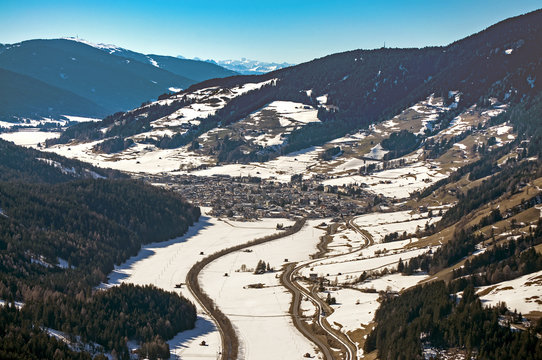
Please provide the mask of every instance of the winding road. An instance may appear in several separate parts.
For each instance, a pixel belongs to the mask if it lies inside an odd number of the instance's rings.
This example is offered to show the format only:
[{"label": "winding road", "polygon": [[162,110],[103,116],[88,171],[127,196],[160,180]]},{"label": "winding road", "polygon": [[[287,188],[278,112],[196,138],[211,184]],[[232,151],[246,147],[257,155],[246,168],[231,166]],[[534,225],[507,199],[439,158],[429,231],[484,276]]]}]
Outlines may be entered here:
[{"label": "winding road", "polygon": [[[304,326],[300,312],[300,306],[303,295],[307,295],[302,288],[299,287],[293,279],[293,275],[296,271],[295,263],[289,263],[281,276],[281,282],[287,287],[294,297],[291,309],[291,312],[295,327],[307,338],[318,346],[318,347],[323,353],[326,359],[334,359],[327,344],[325,343],[312,332],[310,331]],[[318,312],[322,312],[320,308]]]},{"label": "winding road", "polygon": [[230,320],[219,308],[215,306],[214,301],[203,291],[198,278],[199,274],[204,267],[221,257],[234,252],[292,235],[300,230],[304,226],[306,219],[304,218],[299,220],[288,230],[258,239],[249,242],[224,249],[206,257],[192,266],[187,275],[186,280],[186,286],[204,310],[214,321],[220,334],[222,345],[221,360],[236,360],[239,352],[239,341],[236,333]]},{"label": "winding road", "polygon": [[306,337],[317,345],[324,355],[325,359],[329,360],[333,360],[334,358],[330,350],[329,345],[325,343],[318,337],[304,326],[302,322],[302,317],[299,313],[300,306],[302,297],[304,296],[310,299],[317,306],[317,313],[318,325],[331,337],[341,344],[345,350],[346,360],[353,360],[357,351],[356,346],[336,333],[327,322],[323,313],[325,306],[322,300],[316,295],[309,292],[301,286],[295,281],[295,277],[298,271],[307,265],[303,265],[296,267],[293,263],[287,265],[286,270],[283,272],[282,279],[283,284],[293,293],[294,299],[292,309],[292,316],[297,329]]},{"label": "winding road", "polygon": [[[334,359],[328,344],[324,343],[321,339],[311,332],[303,325],[302,318],[299,312],[302,297],[304,296],[310,299],[317,308],[317,319],[319,327],[344,348],[345,360],[353,360],[357,358],[357,347],[346,335],[332,328],[326,320],[325,310],[327,305],[317,294],[314,290],[309,292],[295,280],[299,270],[309,266],[315,262],[322,260],[319,258],[295,267],[295,263],[288,264],[281,277],[281,282],[287,287],[294,297],[291,313],[296,328],[305,336],[319,347],[326,359],[330,360]],[[346,220],[346,226],[361,235],[365,243],[358,248],[349,252],[328,257],[326,259],[347,255],[361,250],[373,244],[373,240],[367,237],[353,221],[353,219]]]},{"label": "winding road", "polygon": [[[214,321],[220,334],[222,346],[221,360],[236,360],[239,353],[239,340],[231,322],[227,316],[215,305],[213,300],[203,291],[198,279],[199,274],[203,268],[212,262],[225,255],[257,245],[285,237],[297,232],[305,225],[305,219],[301,219],[294,224],[291,229],[243,244],[224,249],[204,258],[190,269],[186,278],[186,285],[194,297],[204,310]],[[313,291],[309,291],[299,284],[296,279],[299,270],[321,259],[320,258],[304,263],[296,267],[296,263],[291,263],[287,265],[281,276],[281,282],[293,295],[293,301],[291,309],[291,314],[295,325],[298,330],[321,350],[327,360],[335,359],[328,343],[324,341],[303,324],[302,317],[299,310],[302,298],[307,297],[314,303],[318,310],[317,321],[319,327],[331,338],[342,346],[345,356],[345,360],[356,360],[357,347],[346,335],[332,328],[326,319],[325,311],[327,304]],[[328,258],[342,256],[359,251],[373,243],[367,236],[350,220],[346,221],[346,226],[356,231],[365,239],[365,243],[355,250]]]}]

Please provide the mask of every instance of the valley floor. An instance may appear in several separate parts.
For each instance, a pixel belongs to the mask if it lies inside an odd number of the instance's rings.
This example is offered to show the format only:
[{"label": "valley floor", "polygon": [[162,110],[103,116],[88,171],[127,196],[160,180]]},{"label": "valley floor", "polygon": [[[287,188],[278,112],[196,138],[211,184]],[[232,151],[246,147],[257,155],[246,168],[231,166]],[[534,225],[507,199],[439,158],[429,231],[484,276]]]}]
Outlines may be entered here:
[{"label": "valley floor", "polygon": [[[379,305],[377,292],[389,290],[399,291],[414,285],[427,277],[422,274],[410,276],[391,274],[358,283],[354,282],[363,272],[396,268],[400,258],[404,260],[428,250],[424,248],[407,250],[403,247],[417,241],[412,239],[386,244],[379,243],[383,234],[400,226],[405,229],[414,228],[422,222],[435,221],[424,214],[412,214],[406,211],[387,214],[370,214],[357,217],[350,223],[359,224],[367,233],[355,232],[344,223],[339,225],[328,246],[329,251],[324,258],[312,260],[310,256],[318,251],[316,246],[326,232],[321,220],[309,220],[300,231],[292,235],[223,256],[206,267],[200,275],[200,282],[207,293],[232,322],[240,340],[241,358],[252,359],[298,358],[307,353],[323,358],[317,348],[297,331],[293,324],[289,311],[292,296],[280,283],[279,278],[285,264],[295,262],[301,265],[300,275],[302,286],[309,292],[313,284],[310,279],[313,272],[330,283],[329,289],[319,295],[324,300],[328,293],[337,300],[326,319],[335,330],[346,334],[358,349],[358,356],[362,356],[362,340],[358,335],[359,329],[368,328]],[[179,293],[197,304],[196,300],[183,283],[188,271],[193,264],[204,256],[222,249],[275,233],[277,223],[288,227],[292,222],[286,219],[266,219],[250,222],[223,220],[204,215],[185,236],[165,242],[147,245],[134,257],[115,269],[104,288],[126,282],[143,285],[153,284],[161,288]],[[213,358],[220,352],[220,335],[213,321],[198,304],[198,318],[195,329],[181,333],[169,342],[172,354],[187,359],[206,357]],[[305,298],[301,305],[304,318],[309,325],[317,312],[312,302]],[[273,269],[259,275],[254,274],[255,267],[261,259]],[[270,342],[282,346],[269,346]]]},{"label": "valley floor", "polygon": [[[318,237],[311,225],[307,225],[300,233],[262,245],[256,246],[249,252],[238,252],[222,258],[212,263],[201,275],[204,290],[217,300],[217,304],[231,319],[240,335],[243,352],[247,357],[256,359],[291,358],[307,352],[314,353],[314,346],[295,330],[288,315],[290,298],[285,289],[281,288],[276,277],[279,271],[262,275],[254,275],[253,270],[259,260],[263,259],[279,269],[285,260],[283,256],[289,256],[293,261],[305,258],[314,250]],[[198,305],[196,300],[184,284],[188,271],[195,262],[207,255],[222,249],[247,242],[276,232],[276,224],[290,225],[291,221],[284,219],[265,219],[253,222],[224,221],[204,215],[198,223],[191,228],[185,236],[163,243],[151,244],[144,247],[139,254],[117,268],[110,276],[108,284],[101,284],[104,288],[126,282],[143,285],[151,284],[170,291],[176,291]],[[198,359],[204,357],[215,358],[220,351],[220,336],[212,319],[198,306],[198,318],[195,329],[181,333],[169,342],[172,354],[187,359]],[[283,346],[271,348],[262,345],[269,343],[270,336],[275,340],[280,342]],[[248,289],[248,285],[259,282],[265,283],[264,289]],[[244,265],[253,271],[239,271]],[[182,288],[175,287],[182,283]],[[200,345],[205,341],[205,346]]]}]

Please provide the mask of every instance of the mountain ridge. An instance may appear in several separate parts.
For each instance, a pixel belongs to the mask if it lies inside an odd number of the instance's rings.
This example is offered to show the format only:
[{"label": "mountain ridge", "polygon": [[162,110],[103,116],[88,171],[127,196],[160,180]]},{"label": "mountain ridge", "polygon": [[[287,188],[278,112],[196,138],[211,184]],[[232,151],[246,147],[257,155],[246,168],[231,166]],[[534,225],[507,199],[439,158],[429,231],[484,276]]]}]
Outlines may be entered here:
[{"label": "mountain ridge", "polygon": [[145,54],[127,49],[111,44],[104,44],[100,43],[96,44],[82,39],[71,37],[61,38],[63,39],[82,43],[96,48],[116,56],[131,59],[169,71],[174,74],[185,77],[197,82],[213,78],[223,77],[236,75],[237,73],[218,65],[196,59],[193,60],[164,55],[152,54]]},{"label": "mountain ridge", "polygon": [[[130,137],[137,143],[169,148],[180,148],[195,141],[201,145],[197,151],[219,161],[234,162],[265,161],[283,154],[322,144],[356,129],[366,129],[371,125],[395,116],[408,107],[422,101],[432,94],[448,102],[450,91],[461,93],[457,108],[466,109],[474,104],[483,105],[492,97],[501,102],[515,102],[538,91],[536,79],[542,76],[542,51],[538,45],[542,37],[542,12],[541,10],[503,21],[485,30],[444,47],[430,47],[419,49],[398,49],[354,50],[326,56],[306,63],[260,75],[242,75],[204,81],[174,95],[162,98],[149,106],[136,109],[110,118],[107,123],[77,125],[62,136],[59,142],[97,140],[113,136]],[[301,113],[304,107],[315,112],[316,116],[272,133],[273,141],[261,141],[254,124],[248,124],[249,128],[240,126],[256,115],[252,122],[262,122],[263,114],[284,114]],[[208,141],[210,133],[223,132],[230,131],[216,144]],[[291,109],[287,110],[282,102],[290,102]],[[113,133],[106,127],[115,122]],[[223,151],[236,155],[220,156]],[[279,119],[282,127],[287,123]],[[248,92],[239,90],[249,88]]]},{"label": "mountain ridge", "polygon": [[3,85],[0,88],[0,119],[13,120],[16,125],[19,118],[39,118],[43,116],[56,117],[63,115],[76,115],[96,117],[106,113],[105,109],[91,101],[66,90],[50,85],[37,79],[0,68],[0,81]]},{"label": "mountain ridge", "polygon": [[[149,100],[155,99],[161,94],[182,89],[200,80],[220,76],[228,76],[235,73],[218,66],[203,62],[189,61],[182,61],[172,57],[157,57],[170,71],[153,65],[151,57],[122,49],[131,59],[113,53],[121,48],[110,45],[99,46],[72,39],[25,40],[16,44],[5,44],[0,47],[0,68],[38,80],[56,88],[72,93],[74,97],[81,97],[97,105],[94,110],[82,105],[75,114],[72,106],[62,106],[52,115],[79,115],[89,117],[103,116],[122,110],[127,110]],[[5,112],[5,118],[15,118],[29,115],[37,117],[51,116],[51,110],[31,97],[26,98],[28,107],[35,110],[30,112],[23,107],[11,106],[9,112]],[[20,102],[20,96],[11,95],[5,100],[13,104]],[[183,73],[192,73],[196,79],[185,77]],[[51,102],[62,103],[62,99],[58,96]],[[16,85],[20,88],[24,89],[24,85]],[[51,90],[50,95],[55,94]],[[137,60],[138,55],[141,59]]]}]

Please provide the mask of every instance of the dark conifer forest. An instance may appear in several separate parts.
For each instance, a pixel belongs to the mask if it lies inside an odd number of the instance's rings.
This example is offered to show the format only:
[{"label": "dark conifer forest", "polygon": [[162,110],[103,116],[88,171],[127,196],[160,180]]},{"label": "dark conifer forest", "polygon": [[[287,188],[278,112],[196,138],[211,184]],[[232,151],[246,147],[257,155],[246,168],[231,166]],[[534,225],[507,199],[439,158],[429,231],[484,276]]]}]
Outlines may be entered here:
[{"label": "dark conifer forest", "polygon": [[21,148],[0,140],[3,149],[2,178],[0,185],[0,297],[10,303],[17,301],[26,304],[20,312],[13,306],[0,306],[2,322],[1,359],[66,357],[71,358],[89,358],[85,353],[74,353],[63,343],[47,336],[43,327],[62,331],[83,341],[100,345],[104,351],[113,351],[121,358],[129,358],[127,340],[137,340],[151,348],[158,344],[163,348],[164,341],[173,337],[177,332],[194,327],[195,309],[193,305],[176,294],[150,287],[124,285],[107,290],[96,290],[96,286],[107,281],[107,275],[114,267],[136,254],[144,243],[167,240],[183,234],[200,216],[199,209],[187,203],[177,194],[133,180],[115,179],[93,179],[89,174],[103,174],[123,178],[119,173],[93,168],[76,161],[35,151]]},{"label": "dark conifer forest", "polygon": [[483,306],[472,285],[465,287],[459,299],[450,295],[460,290],[441,281],[418,286],[405,292],[397,297],[389,297],[383,300],[375,316],[378,324],[368,337],[365,346],[365,351],[369,352],[377,349],[379,358],[384,359],[423,359],[422,352],[424,347],[455,348],[466,349],[467,358],[486,359],[542,359],[542,343],[536,336],[540,323],[530,331],[516,332],[502,324],[520,315],[508,312],[505,305],[487,308]]}]

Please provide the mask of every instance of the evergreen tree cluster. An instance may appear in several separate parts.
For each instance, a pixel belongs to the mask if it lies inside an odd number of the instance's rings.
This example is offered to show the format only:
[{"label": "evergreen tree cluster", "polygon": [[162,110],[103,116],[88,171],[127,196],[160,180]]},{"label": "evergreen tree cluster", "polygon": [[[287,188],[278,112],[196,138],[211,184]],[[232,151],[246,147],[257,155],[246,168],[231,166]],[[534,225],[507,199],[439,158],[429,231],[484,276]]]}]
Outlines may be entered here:
[{"label": "evergreen tree cluster", "polygon": [[93,147],[93,151],[106,153],[108,154],[120,152],[128,148],[134,144],[134,141],[131,139],[126,139],[119,137],[115,137],[104,140]]},{"label": "evergreen tree cluster", "polygon": [[256,267],[254,271],[254,274],[263,274],[267,272],[273,271],[273,269],[270,265],[270,264],[262,260],[259,260]]},{"label": "evergreen tree cluster", "polygon": [[383,140],[381,144],[384,149],[389,151],[386,155],[384,159],[388,160],[403,156],[403,155],[407,154],[416,149],[416,148],[420,143],[420,139],[415,135],[407,130],[402,130],[399,132],[395,132],[390,135],[389,138]]},{"label": "evergreen tree cluster", "polygon": [[[2,223],[0,241],[7,250],[0,255],[5,260],[1,266],[6,268],[0,275],[0,279],[10,279],[24,276],[26,281],[32,280],[30,268],[43,267],[31,263],[31,259],[40,258],[53,265],[58,263],[59,256],[81,272],[106,274],[113,270],[113,266],[136,254],[143,243],[167,240],[185,232],[199,217],[199,209],[188,204],[177,194],[135,181],[79,180],[55,185],[41,184],[0,183],[0,206],[5,216],[0,217]],[[66,281],[59,280],[55,285],[66,291],[71,287],[78,288],[77,284],[67,276]],[[56,269],[38,269],[37,274],[45,272],[57,278]],[[0,281],[0,295],[6,291]],[[22,294],[11,294],[18,297]]]},{"label": "evergreen tree cluster", "polygon": [[477,286],[487,285],[509,280],[531,273],[542,270],[542,254],[535,251],[533,247],[542,243],[542,219],[538,224],[537,228],[527,236],[523,236],[516,240],[510,240],[502,244],[498,244],[486,250],[485,252],[467,260],[462,268],[456,269],[453,274],[454,278],[471,275],[473,276],[473,283]]},{"label": "evergreen tree cluster", "polygon": [[[527,183],[531,180],[536,178],[542,176],[542,171],[541,160],[531,162],[513,163],[503,164],[499,172],[485,180],[479,185],[472,187],[464,194],[458,192],[458,202],[444,214],[441,220],[437,225],[437,229],[439,230],[458,221],[472,211],[489,202],[498,198],[506,193],[513,194],[520,188],[521,184]],[[470,167],[475,171],[477,167]]]},{"label": "evergreen tree cluster", "polygon": [[457,289],[447,286],[442,280],[410,289],[399,296],[385,296],[375,315],[377,325],[367,338],[364,348],[365,353],[377,350],[379,359],[423,359],[423,347],[430,347],[440,349],[458,348],[464,352],[467,358],[486,359],[542,359],[542,341],[537,336],[536,329],[518,332],[511,329],[508,323],[502,323],[503,316],[509,315],[504,304],[494,307],[483,307],[471,284],[463,289],[460,301],[456,300],[455,293]]},{"label": "evergreen tree cluster", "polygon": [[322,152],[318,155],[319,159],[323,160],[324,161],[328,161],[333,159],[333,157],[341,153],[341,148],[338,146],[334,146],[336,147],[329,148]]},{"label": "evergreen tree cluster", "polygon": [[98,168],[86,163],[76,160],[68,159],[53,153],[46,152],[42,152],[29,148],[24,148],[0,139],[0,181],[6,181],[52,183],[64,182],[76,179],[101,177],[122,179],[128,177],[116,170]]},{"label": "evergreen tree cluster", "polygon": [[57,339],[49,336],[46,332],[37,327],[28,319],[14,306],[7,305],[0,308],[0,349],[0,358],[8,360],[17,359],[30,359],[34,360],[43,359],[63,359],[86,360],[93,359],[89,353],[72,351],[68,345]]},{"label": "evergreen tree cluster", "polygon": [[[23,309],[23,315],[40,323],[49,328],[61,330],[69,334],[78,334],[83,342],[95,342],[110,350],[115,350],[119,357],[125,359],[130,358],[126,344],[127,340],[135,340],[151,347],[152,343],[158,342],[173,338],[178,332],[193,328],[196,320],[196,309],[189,301],[173,292],[167,292],[152,286],[138,286],[125,284],[103,291],[98,291],[90,298],[59,297],[55,299],[49,298],[44,301],[28,302]],[[169,348],[166,349],[169,357]]]}]

